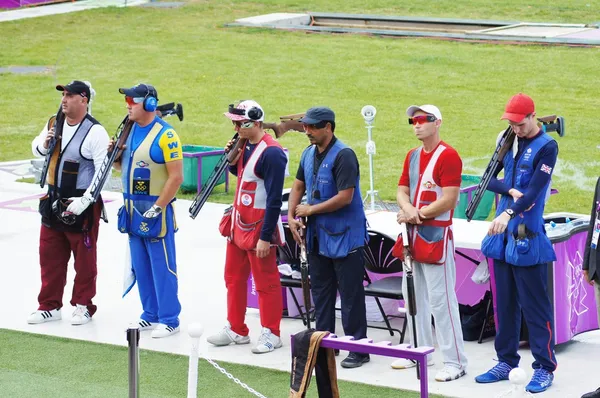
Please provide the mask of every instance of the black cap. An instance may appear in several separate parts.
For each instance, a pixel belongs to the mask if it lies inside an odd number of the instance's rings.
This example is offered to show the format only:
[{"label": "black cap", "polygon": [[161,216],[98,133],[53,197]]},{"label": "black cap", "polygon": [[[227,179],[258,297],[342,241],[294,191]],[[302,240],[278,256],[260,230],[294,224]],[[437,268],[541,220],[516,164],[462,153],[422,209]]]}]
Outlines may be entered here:
[{"label": "black cap", "polygon": [[158,97],[156,89],[152,85],[141,83],[131,88],[119,88],[119,93],[123,94],[126,96],[134,98],[143,98],[149,96],[156,98],[158,101]]},{"label": "black cap", "polygon": [[75,80],[65,85],[57,85],[56,88],[59,91],[67,91],[67,92],[81,95],[83,97],[88,99],[89,103],[91,95],[90,93],[90,89],[88,85],[82,81]]},{"label": "black cap", "polygon": [[335,122],[335,114],[330,108],[326,107],[314,107],[306,111],[305,115],[299,121],[305,124],[316,124],[322,121],[326,121]]}]

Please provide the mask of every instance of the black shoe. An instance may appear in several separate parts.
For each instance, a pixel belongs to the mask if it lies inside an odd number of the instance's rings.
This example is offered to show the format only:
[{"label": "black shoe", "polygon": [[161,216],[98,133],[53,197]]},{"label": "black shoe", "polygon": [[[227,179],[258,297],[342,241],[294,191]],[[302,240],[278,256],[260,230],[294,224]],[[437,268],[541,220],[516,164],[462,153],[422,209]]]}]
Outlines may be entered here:
[{"label": "black shoe", "polygon": [[362,354],[350,352],[348,356],[340,363],[343,368],[354,368],[361,367],[365,363],[370,362],[370,356],[367,354]]},{"label": "black shoe", "polygon": [[585,394],[580,398],[600,398],[600,389],[599,387],[596,391]]}]

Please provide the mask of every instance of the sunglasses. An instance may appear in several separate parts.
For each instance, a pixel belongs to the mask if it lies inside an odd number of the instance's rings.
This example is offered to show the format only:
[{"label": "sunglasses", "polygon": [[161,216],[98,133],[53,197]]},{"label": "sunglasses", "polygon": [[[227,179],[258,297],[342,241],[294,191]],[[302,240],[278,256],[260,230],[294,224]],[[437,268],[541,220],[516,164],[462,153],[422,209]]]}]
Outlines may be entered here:
[{"label": "sunglasses", "polygon": [[255,122],[251,121],[242,122],[240,121],[233,121],[233,124],[238,127],[241,128],[252,128]]},{"label": "sunglasses", "polygon": [[135,104],[139,104],[143,102],[144,101],[144,97],[132,97],[126,96],[125,99],[126,103],[131,106],[132,106]]},{"label": "sunglasses", "polygon": [[435,116],[431,115],[420,115],[418,116],[414,116],[408,119],[408,123],[411,125],[424,124],[429,122],[433,122],[437,120]]}]

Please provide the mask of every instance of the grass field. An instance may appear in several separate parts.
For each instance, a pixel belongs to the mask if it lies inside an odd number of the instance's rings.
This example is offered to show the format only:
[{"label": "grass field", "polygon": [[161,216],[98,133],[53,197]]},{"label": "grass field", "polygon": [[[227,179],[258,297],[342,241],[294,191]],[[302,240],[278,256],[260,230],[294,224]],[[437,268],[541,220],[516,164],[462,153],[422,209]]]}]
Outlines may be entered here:
[{"label": "grass field", "polygon": [[[21,398],[57,397],[64,398],[120,398],[128,396],[128,379],[127,348],[11,331],[0,329],[0,384],[2,397]],[[140,396],[147,398],[178,398],[186,396],[187,386],[188,357],[142,350],[140,354]],[[270,397],[281,397],[289,395],[289,373],[249,366],[226,363],[218,363],[236,377],[264,395]],[[252,396],[205,361],[199,360],[198,397],[225,398]],[[417,393],[347,382],[339,381],[341,397],[417,398]],[[316,380],[312,381],[308,396],[316,397]]]},{"label": "grass field", "polygon": [[[378,110],[373,133],[377,148],[375,160],[375,186],[383,199],[393,200],[402,160],[408,149],[417,145],[403,112],[409,104],[435,103],[444,115],[443,138],[456,147],[464,160],[464,174],[481,174],[491,154],[497,133],[506,126],[499,118],[509,97],[522,90],[535,98],[539,115],[558,113],[566,118],[567,136],[559,140],[560,152],[553,185],[562,192],[552,198],[546,210],[586,212],[599,164],[595,123],[600,79],[596,79],[600,49],[520,45],[477,44],[419,39],[397,39],[366,36],[316,34],[222,27],[237,18],[273,12],[306,10],[507,20],[591,23],[598,14],[599,2],[581,1],[550,3],[543,1],[428,1],[404,6],[389,0],[366,6],[363,1],[269,1],[257,2],[235,1],[189,1],[184,7],[171,9],[137,8],[108,8],[0,24],[1,47],[0,66],[21,65],[46,65],[52,72],[35,75],[1,74],[0,160],[30,158],[30,141],[58,106],[59,94],[52,86],[78,78],[91,80],[98,94],[92,112],[112,133],[125,113],[124,102],[116,89],[143,81],[152,82],[158,89],[160,101],[181,101],[185,108],[185,122],[173,122],[184,143],[223,146],[234,132],[222,113],[228,104],[240,98],[255,98],[265,108],[268,121],[275,121],[279,115],[301,112],[314,105],[330,105],[338,115],[337,135],[356,150],[361,166],[363,194],[368,188],[368,161],[365,153],[366,131],[360,112],[362,105],[373,104]],[[307,141],[301,134],[289,133],[279,141],[290,150],[292,175]],[[294,178],[288,178],[285,186],[290,186]]]}]

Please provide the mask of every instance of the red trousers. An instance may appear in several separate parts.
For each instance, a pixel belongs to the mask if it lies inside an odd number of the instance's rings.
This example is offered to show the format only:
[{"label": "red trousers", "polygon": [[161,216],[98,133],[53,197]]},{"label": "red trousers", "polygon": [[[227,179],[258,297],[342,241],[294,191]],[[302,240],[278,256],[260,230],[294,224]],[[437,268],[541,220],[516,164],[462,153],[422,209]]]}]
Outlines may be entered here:
[{"label": "red trousers", "polygon": [[78,304],[87,306],[91,316],[96,312],[97,307],[91,302],[96,293],[97,257],[96,243],[98,236],[100,215],[102,204],[97,202],[94,206],[94,214],[92,226],[87,232],[89,249],[85,244],[85,236],[83,232],[65,232],[42,225],[40,235],[40,244],[39,249],[42,285],[38,298],[39,310],[51,310],[63,307],[62,300],[67,274],[68,264],[72,252],[74,256],[74,266],[76,274],[70,303],[74,306]]},{"label": "red trousers", "polygon": [[254,251],[246,251],[239,248],[233,243],[228,241],[227,245],[225,271],[225,281],[227,289],[227,300],[228,320],[231,325],[231,329],[236,333],[245,336],[249,334],[249,330],[245,322],[245,317],[247,302],[247,283],[251,271],[253,276],[258,296],[261,325],[270,329],[273,334],[280,336],[280,323],[283,311],[283,300],[280,279],[276,261],[276,249],[272,247],[268,256],[264,258],[258,258]]}]

